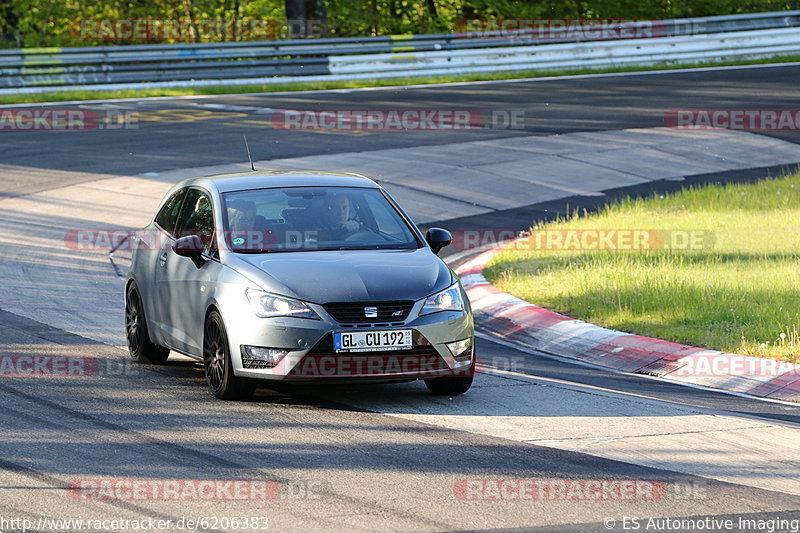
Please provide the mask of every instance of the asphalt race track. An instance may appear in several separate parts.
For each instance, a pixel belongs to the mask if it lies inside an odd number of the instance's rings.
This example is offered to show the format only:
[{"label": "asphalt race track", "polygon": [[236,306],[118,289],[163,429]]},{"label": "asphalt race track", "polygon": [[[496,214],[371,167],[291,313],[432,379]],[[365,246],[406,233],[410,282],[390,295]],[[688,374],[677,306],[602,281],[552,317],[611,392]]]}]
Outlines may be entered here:
[{"label": "asphalt race track", "polygon": [[[477,348],[483,369],[470,393],[453,399],[430,397],[422,384],[261,388],[250,403],[219,402],[206,393],[201,365],[176,355],[163,367],[133,366],[122,349],[121,286],[104,254],[80,256],[62,248],[68,229],[136,224],[150,216],[164,189],[190,169],[242,167],[246,157],[241,136],[246,134],[256,161],[327,162],[406,160],[418,153],[413,170],[424,175],[426,163],[444,165],[442,151],[466,160],[471,150],[457,151],[463,143],[490,148],[541,137],[541,143],[609,143],[608,151],[633,149],[616,142],[640,143],[646,157],[657,158],[652,140],[665,135],[665,114],[676,109],[798,109],[798,66],[677,73],[300,94],[230,96],[47,106],[133,114],[137,127],[83,131],[0,131],[0,211],[2,218],[0,281],[0,358],[28,356],[80,357],[94,366],[85,377],[0,376],[3,433],[0,460],[0,531],[22,530],[19,520],[31,531],[78,530],[49,519],[164,520],[172,530],[241,530],[231,519],[248,517],[259,530],[384,531],[510,530],[527,531],[626,531],[638,520],[640,531],[700,531],[698,527],[645,526],[649,517],[712,521],[704,530],[737,531],[790,531],[800,518],[800,463],[796,451],[800,436],[800,407],[681,386],[650,378],[617,374],[521,351],[480,337]],[[568,164],[597,165],[573,185],[537,182],[530,197],[516,198],[517,216],[508,215],[504,226],[522,230],[544,200],[561,201],[571,194],[597,204],[614,185],[634,190],[677,187],[694,179],[753,179],[744,166],[718,166],[726,146],[755,147],[750,166],[779,170],[800,162],[799,133],[795,131],[733,134],[707,154],[686,152],[684,136],[670,141],[697,167],[668,178],[621,172],[610,158],[602,164],[570,151]],[[517,128],[483,127],[461,131],[300,131],[275,128],[270,119],[278,109],[476,109],[482,118],[519,111],[525,120]],[[105,498],[69,489],[93,480],[162,482],[166,480],[265,483],[278,489],[266,498],[239,498],[224,491],[209,499],[129,497]],[[440,194],[446,216],[436,219],[435,204],[402,174],[386,177],[409,212],[427,225],[466,216],[474,228],[504,214],[495,197],[470,204],[463,193]],[[585,488],[588,483],[633,482],[639,493],[610,488],[602,498],[568,496],[552,488],[572,481]],[[491,493],[492,481],[524,479],[548,490],[540,498]],[[129,523],[97,525],[96,530],[134,531]],[[512,163],[469,160],[463,172],[479,167]],[[509,186],[499,178],[485,189]],[[689,137],[689,146],[707,141]],[[629,181],[616,183],[616,171]]]},{"label": "asphalt race track", "polygon": [[[26,176],[20,184],[13,180],[15,168],[99,174],[130,175],[179,168],[245,162],[242,135],[247,134],[256,160],[438,144],[524,135],[538,135],[665,126],[664,114],[671,109],[795,109],[798,105],[796,89],[800,66],[607,77],[401,89],[336,91],[322,93],[170,99],[105,104],[115,110],[147,112],[136,129],[124,129],[112,132],[98,130],[72,135],[54,133],[3,132],[3,173],[11,178],[3,180],[1,193],[24,192],[63,185],[81,177],[55,172],[50,175]],[[423,131],[400,135],[393,131],[354,136],[276,130],[249,110],[237,111],[227,106],[285,109],[419,108],[432,109],[469,109],[524,112],[524,129],[482,129],[459,132]],[[800,132],[790,131],[769,134],[794,142],[800,142]],[[91,105],[91,109],[102,109],[104,105]],[[53,103],[58,108],[71,107]]]}]

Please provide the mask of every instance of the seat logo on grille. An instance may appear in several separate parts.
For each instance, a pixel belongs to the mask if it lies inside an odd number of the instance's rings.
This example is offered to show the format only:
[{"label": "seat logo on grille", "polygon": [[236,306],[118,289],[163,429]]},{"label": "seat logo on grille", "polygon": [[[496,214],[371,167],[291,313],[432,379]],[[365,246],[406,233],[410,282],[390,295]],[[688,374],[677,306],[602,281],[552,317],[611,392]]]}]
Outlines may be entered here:
[{"label": "seat logo on grille", "polygon": [[365,317],[368,318],[377,318],[378,316],[378,312],[377,307],[365,307],[364,309]]}]

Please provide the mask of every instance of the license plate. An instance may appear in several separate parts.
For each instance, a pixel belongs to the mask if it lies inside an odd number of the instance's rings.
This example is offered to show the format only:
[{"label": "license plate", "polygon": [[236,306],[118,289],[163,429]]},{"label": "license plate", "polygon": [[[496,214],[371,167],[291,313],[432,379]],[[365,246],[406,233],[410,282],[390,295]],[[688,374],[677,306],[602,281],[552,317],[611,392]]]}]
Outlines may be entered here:
[{"label": "license plate", "polygon": [[382,351],[404,349],[408,349],[413,347],[412,336],[412,329],[402,330],[362,331],[354,332],[338,332],[334,333],[334,352],[351,352]]}]

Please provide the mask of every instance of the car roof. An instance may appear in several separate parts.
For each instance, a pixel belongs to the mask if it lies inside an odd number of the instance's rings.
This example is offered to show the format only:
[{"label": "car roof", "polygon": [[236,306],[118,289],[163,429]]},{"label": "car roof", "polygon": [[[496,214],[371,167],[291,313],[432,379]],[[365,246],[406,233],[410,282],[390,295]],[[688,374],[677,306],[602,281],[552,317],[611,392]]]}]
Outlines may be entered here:
[{"label": "car roof", "polygon": [[289,187],[312,187],[316,186],[343,187],[381,188],[378,184],[369,178],[357,174],[316,171],[251,171],[247,172],[214,175],[190,179],[183,182],[178,186],[198,185],[210,189],[215,189],[221,193],[228,192],[255,189]]}]

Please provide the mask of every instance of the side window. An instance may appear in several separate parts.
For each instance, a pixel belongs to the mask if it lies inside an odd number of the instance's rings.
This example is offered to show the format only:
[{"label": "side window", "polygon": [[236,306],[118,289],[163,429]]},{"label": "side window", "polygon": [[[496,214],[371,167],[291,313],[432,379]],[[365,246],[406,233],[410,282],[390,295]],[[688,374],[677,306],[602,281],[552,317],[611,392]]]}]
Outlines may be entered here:
[{"label": "side window", "polygon": [[186,189],[181,189],[172,195],[167,201],[155,217],[155,223],[173,236],[176,227],[176,223],[181,205],[186,193]]},{"label": "side window", "polygon": [[213,256],[214,229],[213,208],[210,198],[206,193],[196,189],[190,189],[186,196],[183,208],[178,219],[176,237],[182,237],[190,235],[198,235],[202,241],[204,251]]}]

